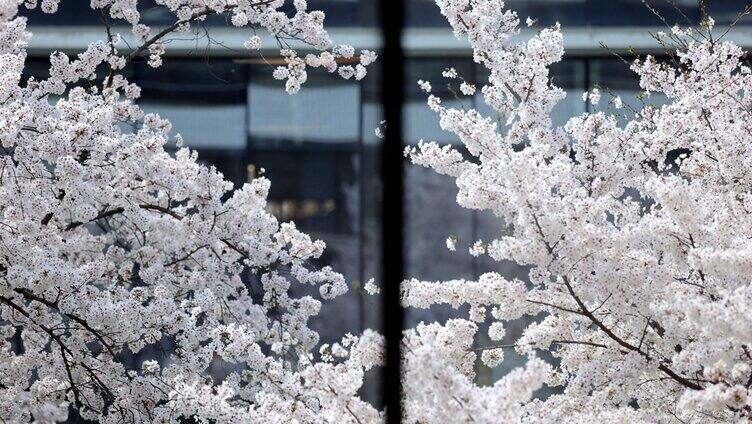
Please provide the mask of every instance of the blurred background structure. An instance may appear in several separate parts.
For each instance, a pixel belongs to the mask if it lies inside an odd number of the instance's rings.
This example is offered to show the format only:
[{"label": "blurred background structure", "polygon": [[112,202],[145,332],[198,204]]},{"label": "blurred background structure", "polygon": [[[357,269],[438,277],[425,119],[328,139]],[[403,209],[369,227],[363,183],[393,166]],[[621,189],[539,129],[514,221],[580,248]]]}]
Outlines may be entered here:
[{"label": "blurred background structure", "polygon": [[[378,326],[378,303],[359,289],[370,277],[379,282],[380,222],[379,140],[373,132],[381,120],[377,66],[363,81],[347,81],[322,71],[312,72],[300,93],[290,97],[271,76],[277,53],[273,40],[266,40],[262,52],[268,61],[242,47],[251,34],[214,18],[192,32],[172,36],[164,66],[154,71],[145,63],[136,64],[128,78],[142,87],[141,106],[168,119],[204,162],[213,164],[238,186],[261,173],[272,180],[269,209],[283,220],[294,220],[300,229],[328,242],[323,262],[342,272],[353,285],[351,292],[325,307],[317,323],[324,342],[332,342],[344,333]],[[649,35],[674,24],[697,24],[703,15],[699,0],[652,0],[653,12],[639,0],[507,0],[507,6],[517,11],[523,23],[529,15],[540,27],[558,22],[564,27],[566,58],[551,71],[554,82],[570,94],[557,108],[556,124],[592,108],[581,97],[582,92],[597,84],[621,96],[626,104],[639,105],[637,80],[628,67],[611,53],[616,50],[629,58],[636,54],[661,53],[663,48]],[[460,208],[455,202],[456,188],[450,179],[408,164],[405,173],[405,275],[421,279],[475,278],[489,270],[526,279],[526,269],[470,256],[466,249],[476,240],[498,236],[503,226],[494,217]],[[385,87],[405,90],[404,143],[417,143],[421,138],[450,144],[459,142],[439,128],[436,116],[425,106],[425,97],[416,84],[417,79],[429,80],[446,103],[458,104],[441,76],[442,69],[453,66],[466,81],[483,85],[485,71],[474,63],[466,43],[456,40],[433,0],[408,0],[403,46],[407,57],[405,87]],[[59,13],[50,16],[35,12],[28,21],[34,35],[29,49],[28,74],[47,78],[49,54],[53,51],[79,52],[92,41],[102,38],[104,29],[100,17],[89,8],[88,2],[62,2]],[[326,24],[334,41],[346,42],[360,49],[379,50],[381,39],[376,21],[376,0],[308,0],[309,8],[326,11]],[[732,23],[747,1],[705,0],[705,9],[720,28]],[[144,22],[155,27],[170,23],[156,8],[142,10]],[[742,46],[752,46],[752,35],[742,23],[729,36]],[[408,325],[427,318],[447,318],[449,311],[409,312]],[[516,364],[512,358],[495,370],[481,374],[489,382]],[[478,94],[463,104],[490,114]],[[458,252],[449,252],[444,241],[451,235],[458,240]],[[513,327],[507,330],[509,339],[517,337]],[[127,39],[129,29],[116,30]]]}]

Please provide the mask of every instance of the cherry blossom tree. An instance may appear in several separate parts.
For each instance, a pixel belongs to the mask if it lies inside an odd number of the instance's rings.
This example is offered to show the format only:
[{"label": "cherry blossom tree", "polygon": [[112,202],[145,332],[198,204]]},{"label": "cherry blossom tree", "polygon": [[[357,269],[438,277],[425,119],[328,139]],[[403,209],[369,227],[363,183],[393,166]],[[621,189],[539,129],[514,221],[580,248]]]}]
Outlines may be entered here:
[{"label": "cherry blossom tree", "polygon": [[[519,39],[519,17],[499,0],[435,0],[457,36],[469,40],[475,61],[489,70],[489,80],[479,89],[463,80],[458,87],[463,96],[481,95],[495,116],[444,106],[436,95],[427,97],[444,130],[457,134],[464,150],[425,141],[405,151],[413,162],[456,179],[459,205],[493,214],[506,223],[494,240],[473,241],[467,252],[529,267],[529,283],[488,272],[475,281],[404,281],[402,301],[406,307],[469,306],[469,315],[440,323],[424,323],[405,332],[403,343],[404,422],[625,422],[738,422],[750,419],[752,372],[750,228],[752,146],[749,93],[752,76],[741,48],[714,33],[712,19],[693,29],[676,28],[656,36],[673,50],[668,62],[648,56],[631,64],[646,94],[663,93],[669,102],[626,113],[620,98],[608,99],[609,108],[570,119],[562,128],[553,124],[550,112],[566,94],[551,82],[548,68],[563,57],[560,27],[543,28],[528,40]],[[142,57],[158,68],[170,33],[190,30],[212,14],[228,15],[233,25],[273,35],[287,63],[273,72],[293,94],[306,82],[306,67],[322,67],[345,78],[361,78],[376,55],[332,44],[323,28],[323,15],[297,0],[291,17],[282,0],[163,0],[156,3],[175,14],[175,23],[155,32],[141,23],[136,0],[91,1],[92,9],[102,16],[107,36],[73,59],[59,52],[50,56],[50,79],[22,79],[29,35],[19,9],[36,7],[36,1],[1,0],[0,5],[0,331],[0,420],[7,422],[62,422],[73,415],[105,423],[134,422],[381,422],[384,413],[358,396],[367,371],[382,364],[383,337],[371,330],[323,346],[308,323],[325,301],[345,293],[348,284],[335,270],[310,265],[326,247],[264,210],[270,182],[262,177],[236,188],[213,168],[201,165],[166,121],[137,107],[140,89],[122,76],[122,70]],[[489,387],[475,383],[476,359],[495,368],[511,348],[530,359]],[[506,322],[525,317],[533,319],[515,344],[503,344]],[[128,22],[139,45],[127,49],[110,22]],[[292,285],[314,285],[320,290],[318,297],[290,295]],[[486,322],[495,345],[477,347],[479,324]],[[562,387],[561,392],[539,400],[531,395],[544,385]],[[227,374],[215,379],[206,370],[219,360]],[[58,1],[42,0],[42,11],[54,14]],[[594,89],[584,95],[594,104],[606,97]],[[297,42],[318,53],[302,56],[292,46]],[[558,359],[551,365],[535,356],[545,350]],[[159,351],[155,359],[135,360],[138,352]],[[253,34],[245,46],[258,50],[262,38]],[[445,77],[456,83],[462,76],[447,68]],[[369,281],[365,289],[376,294],[379,286]],[[341,57],[358,65],[339,66]]]},{"label": "cherry blossom tree", "polygon": [[[491,271],[475,281],[457,280],[438,282],[411,280],[404,283],[403,302],[408,307],[425,308],[439,304],[470,307],[469,318],[446,324],[443,342],[455,350],[450,369],[442,369],[445,392],[424,383],[428,375],[411,369],[409,355],[405,378],[408,422],[427,422],[439,410],[470,422],[740,422],[752,419],[752,337],[749,314],[752,309],[751,225],[752,187],[752,73],[742,49],[713,30],[713,20],[708,18],[698,28],[674,28],[655,37],[670,49],[668,61],[648,56],[630,63],[646,96],[663,94],[668,103],[627,112],[620,97],[609,99],[595,88],[585,95],[592,103],[609,102],[601,110],[572,118],[562,127],[552,124],[551,111],[566,94],[549,79],[549,66],[561,60],[564,51],[559,25],[539,30],[528,40],[519,39],[519,18],[499,0],[436,0],[457,37],[469,40],[475,62],[487,68],[490,77],[478,91],[495,116],[444,106],[438,97],[428,94],[428,106],[439,115],[441,128],[457,135],[464,150],[426,141],[405,150],[411,161],[453,178],[458,188],[457,201],[461,206],[494,214],[505,223],[493,240],[471,242],[468,253],[529,267],[529,282],[509,280]],[[541,380],[563,390],[543,400],[532,400],[511,387],[481,388],[457,385],[458,375],[470,375],[476,351],[490,368],[501,362],[505,351],[513,349],[524,355],[547,350],[557,359]],[[523,317],[535,317],[515,343],[503,345],[505,323]],[[498,344],[473,349],[471,342],[480,322],[490,320],[488,336]],[[487,411],[512,398],[506,415],[487,415]],[[462,81],[461,95],[473,95],[477,88]],[[452,82],[461,77],[451,68],[443,74]],[[457,241],[450,238],[446,243],[454,250]],[[429,93],[430,83],[419,83]]]},{"label": "cherry blossom tree", "polygon": [[[365,51],[357,58],[351,46],[333,46],[323,28],[323,13],[306,10],[305,0],[294,1],[294,15],[282,11],[284,0],[156,1],[175,16],[175,23],[157,32],[140,23],[136,0],[91,1],[91,8],[105,20],[107,39],[93,43],[73,60],[61,52],[50,55],[50,78],[22,80],[29,34],[18,8],[36,8],[36,1],[1,0],[0,5],[0,265],[0,422],[62,422],[72,416],[103,423],[174,422],[191,418],[203,422],[378,421],[381,413],[355,396],[362,373],[379,360],[381,338],[373,332],[344,339],[341,345],[352,351],[345,363],[316,365],[311,350],[318,345],[318,335],[308,327],[308,320],[319,312],[321,301],[339,296],[348,290],[343,277],[328,267],[316,269],[309,262],[321,255],[325,245],[298,231],[293,223],[280,223],[264,209],[270,181],[258,177],[241,187],[233,187],[216,169],[196,163],[196,153],[182,146],[181,136],[170,134],[170,123],[155,114],[144,114],[135,102],[141,90],[121,75],[122,69],[146,56],[151,66],[160,66],[167,36],[174,31],[185,32],[211,14],[228,15],[233,25],[270,33],[280,45],[287,65],[274,71],[275,77],[286,80],[286,90],[294,94],[306,80],[306,68],[321,66],[346,78],[362,78],[376,54]],[[121,37],[113,32],[109,21],[128,22],[139,44],[124,52]],[[318,286],[320,296],[290,297],[291,284]],[[226,366],[221,380],[213,380],[206,369],[217,360]],[[301,57],[288,47],[293,41],[317,52]],[[52,14],[58,7],[58,1],[42,0],[41,10]],[[135,359],[135,354],[149,350],[158,353],[153,360]],[[246,45],[258,50],[260,37],[252,35]],[[343,56],[358,65],[338,66]]]}]

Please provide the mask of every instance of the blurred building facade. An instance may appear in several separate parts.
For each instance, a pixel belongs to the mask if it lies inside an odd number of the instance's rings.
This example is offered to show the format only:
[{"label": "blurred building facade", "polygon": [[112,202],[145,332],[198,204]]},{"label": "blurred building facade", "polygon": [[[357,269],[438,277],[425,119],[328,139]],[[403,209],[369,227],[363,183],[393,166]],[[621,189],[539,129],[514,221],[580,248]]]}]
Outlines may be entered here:
[{"label": "blurred building facade", "polygon": [[[350,294],[325,307],[318,325],[326,342],[349,331],[354,333],[377,324],[377,302],[364,296],[358,287],[372,277],[379,281],[378,267],[380,247],[378,138],[373,133],[380,119],[378,68],[374,66],[363,82],[347,81],[324,72],[312,72],[301,93],[290,97],[271,76],[272,67],[251,59],[259,57],[243,49],[242,42],[251,35],[216,18],[208,21],[210,40],[202,31],[172,37],[163,67],[155,70],[140,62],[130,70],[129,78],[142,87],[142,107],[169,119],[203,161],[213,164],[238,186],[262,172],[271,179],[270,208],[281,220],[294,220],[301,229],[327,242],[327,252],[320,262],[341,271],[354,286]],[[626,103],[637,104],[638,82],[626,65],[600,46],[601,40],[615,51],[660,52],[661,48],[649,35],[666,27],[654,12],[660,13],[668,24],[699,23],[702,12],[699,0],[656,0],[653,12],[637,0],[507,0],[508,7],[517,10],[522,21],[530,15],[542,26],[560,22],[565,34],[566,59],[551,70],[554,82],[570,94],[554,112],[557,124],[592,107],[581,99],[581,92],[597,84],[621,96]],[[487,240],[500,232],[501,224],[491,216],[462,209],[455,202],[456,188],[450,179],[424,169],[406,165],[406,276],[431,280],[458,278],[472,279],[491,270],[526,279],[525,269],[468,255],[466,247],[450,253],[445,246],[446,237],[455,236],[463,247],[478,239]],[[404,143],[415,143],[421,139],[457,144],[457,140],[439,128],[435,115],[425,106],[425,97],[415,82],[419,79],[429,80],[447,103],[456,103],[441,77],[441,70],[453,66],[466,81],[484,83],[484,70],[473,63],[467,44],[455,39],[433,0],[408,0],[405,39],[407,86],[387,88],[406,92]],[[52,50],[81,51],[90,41],[103,38],[102,23],[86,2],[63,2],[57,15],[48,16],[35,13],[29,18],[33,35],[27,73],[45,77],[49,54]],[[309,8],[324,10],[333,40],[378,51],[380,40],[375,14],[376,0],[308,0]],[[746,2],[731,0],[706,0],[706,9],[720,27],[733,21]],[[142,15],[147,24],[157,26],[170,22],[157,8],[144,7]],[[731,33],[737,42],[750,46],[752,38],[742,30]],[[477,96],[464,104],[491,113]],[[264,55],[275,56],[274,43],[267,39]],[[410,323],[429,318],[424,313],[411,312]],[[431,319],[450,316],[445,310],[431,311]],[[510,338],[516,337],[513,327],[508,332]]]}]

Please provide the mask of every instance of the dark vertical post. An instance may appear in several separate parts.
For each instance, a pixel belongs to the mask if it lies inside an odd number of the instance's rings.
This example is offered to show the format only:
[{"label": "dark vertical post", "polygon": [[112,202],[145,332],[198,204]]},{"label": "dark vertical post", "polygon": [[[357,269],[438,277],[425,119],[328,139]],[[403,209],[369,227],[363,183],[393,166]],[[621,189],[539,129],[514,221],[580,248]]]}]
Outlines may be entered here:
[{"label": "dark vertical post", "polygon": [[[584,90],[588,92],[591,90],[591,81],[592,77],[591,72],[592,72],[591,67],[591,63],[589,58],[584,58],[584,86],[585,86]],[[592,106],[591,108],[591,103],[588,96],[585,100],[585,104],[586,112],[591,112]]]},{"label": "dark vertical post", "polygon": [[379,5],[381,26],[383,38],[383,48],[381,56],[381,83],[382,102],[386,124],[382,153],[381,171],[383,184],[382,223],[383,316],[384,332],[386,340],[386,364],[382,381],[382,392],[386,408],[386,420],[388,424],[398,424],[401,418],[400,351],[403,323],[403,313],[400,303],[400,285],[404,275],[403,258],[403,171],[402,140],[402,121],[404,62],[401,40],[404,16],[404,0],[380,0]]},{"label": "dark vertical post", "polygon": [[358,193],[359,191],[358,201],[358,278],[360,282],[361,290],[358,297],[359,325],[358,329],[362,333],[365,328],[365,310],[364,293],[362,289],[365,283],[365,237],[366,195],[366,156],[365,142],[363,134],[364,96],[364,81],[358,82],[358,124],[357,129],[358,133],[357,137],[358,143]]}]

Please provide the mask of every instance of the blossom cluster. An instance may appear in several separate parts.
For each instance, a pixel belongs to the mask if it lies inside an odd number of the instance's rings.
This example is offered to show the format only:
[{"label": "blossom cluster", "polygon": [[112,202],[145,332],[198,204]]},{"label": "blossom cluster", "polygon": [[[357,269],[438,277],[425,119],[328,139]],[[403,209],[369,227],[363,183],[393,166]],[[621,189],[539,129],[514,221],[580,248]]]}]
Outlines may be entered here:
[{"label": "blossom cluster", "polygon": [[[52,54],[48,79],[23,77],[29,34],[16,0],[0,1],[0,335],[0,422],[64,422],[73,410],[78,418],[105,423],[182,422],[193,419],[203,422],[336,422],[379,421],[382,413],[356,396],[363,372],[379,361],[379,336],[368,332],[348,343],[351,354],[337,363],[322,362],[313,357],[320,338],[308,323],[320,310],[322,302],[344,294],[348,288],[343,276],[328,267],[316,268],[310,264],[324,252],[325,244],[299,231],[293,223],[281,223],[265,209],[271,182],[260,177],[236,188],[215,169],[197,162],[197,153],[182,147],[182,137],[171,134],[171,124],[157,114],[145,114],[135,102],[141,90],[116,72],[131,61],[117,52],[115,39],[93,43],[73,60],[63,53]],[[319,14],[305,12],[305,2],[296,1],[297,15],[289,19],[274,11],[283,2],[158,1],[175,12],[182,27],[208,12],[232,11],[234,24],[253,22],[279,34],[290,31],[321,50],[328,45]],[[92,1],[92,7],[129,22],[144,43],[134,51],[147,51],[156,66],[164,49],[139,22],[136,1]],[[338,46],[331,54],[323,50],[321,64],[331,69],[332,57],[353,56],[353,50]],[[288,90],[304,80],[304,68],[295,64],[296,75],[288,76]],[[54,12],[58,2],[45,0],[41,5],[45,12]],[[93,77],[103,66],[111,71],[101,82]],[[374,60],[372,53],[360,58],[366,64]],[[219,366],[224,370],[219,376],[208,371]],[[318,290],[293,290],[308,285]]]},{"label": "blossom cluster", "polygon": [[[107,28],[108,39],[92,44],[84,55],[88,66],[86,70],[105,62],[110,68],[110,79],[128,64],[143,56],[148,57],[148,64],[155,68],[161,66],[168,43],[165,38],[172,33],[187,33],[200,26],[212,15],[225,16],[234,27],[248,28],[252,34],[243,44],[248,50],[256,51],[263,47],[259,33],[265,31],[274,39],[286,66],[278,66],[274,72],[275,79],[285,80],[286,92],[295,94],[307,80],[307,67],[322,67],[331,73],[337,73],[344,79],[355,78],[359,80],[365,77],[367,66],[374,62],[376,55],[373,51],[364,50],[357,56],[354,47],[346,45],[335,45],[324,27],[325,14],[318,10],[309,10],[307,0],[180,0],[157,0],[148,6],[161,8],[174,17],[174,22],[165,28],[153,28],[143,23],[138,0],[95,0],[90,2],[94,13],[98,13]],[[40,6],[37,0],[17,1],[3,0],[0,16],[16,16],[20,4],[29,9],[39,7],[45,13],[55,13],[60,6],[60,0],[42,0]],[[125,24],[129,26],[137,44],[131,47],[124,40],[123,36],[114,32],[114,24]],[[310,49],[314,52],[302,56],[297,52],[299,48]],[[68,70],[89,77],[71,65]],[[61,62],[68,60],[65,55],[59,54]]]},{"label": "blossom cluster", "polygon": [[[665,106],[646,105],[626,120],[606,112],[583,113],[560,127],[552,124],[551,110],[565,95],[550,79],[548,67],[562,58],[563,48],[559,26],[542,29],[527,40],[518,37],[519,18],[499,0],[436,0],[457,36],[469,40],[475,61],[488,69],[489,78],[479,91],[495,116],[443,106],[441,99],[429,93],[428,106],[438,114],[441,128],[455,134],[465,149],[425,142],[405,150],[413,162],[454,178],[458,189],[457,201],[462,207],[494,214],[504,222],[504,230],[483,244],[487,256],[498,261],[511,261],[529,270],[529,282],[508,280],[497,274],[484,274],[478,281],[406,282],[403,291],[404,306],[422,308],[440,304],[471,307],[465,325],[490,320],[489,339],[504,338],[504,323],[528,316],[528,324],[520,337],[503,346],[487,346],[488,350],[513,349],[524,355],[547,350],[558,360],[545,377],[547,385],[562,385],[561,393],[542,400],[524,400],[511,422],[740,422],[752,417],[752,341],[750,327],[752,264],[749,239],[752,175],[752,75],[741,47],[714,34],[711,20],[696,28],[676,29],[663,40],[672,45],[674,61],[647,56],[632,63],[646,96],[657,92],[669,98]],[[595,87],[582,97],[596,104],[605,94]],[[492,367],[502,355],[494,354],[483,360]],[[455,344],[468,332],[456,330]],[[446,71],[444,77],[457,78],[456,72]],[[478,400],[459,397],[470,406]],[[620,108],[623,100],[615,97],[613,104]]]}]

